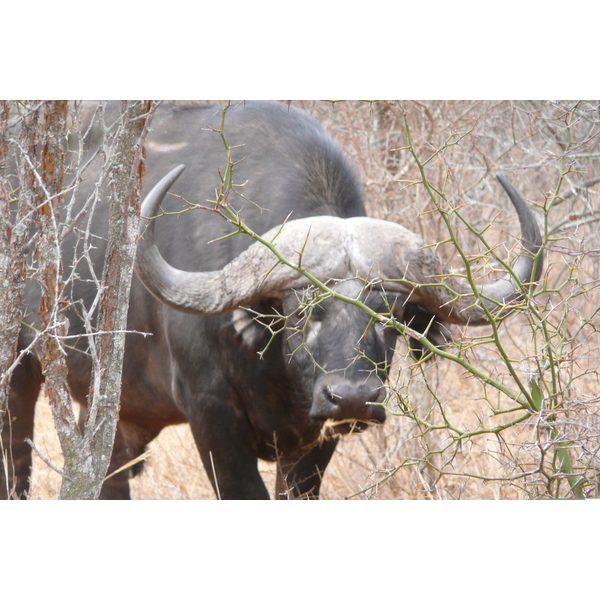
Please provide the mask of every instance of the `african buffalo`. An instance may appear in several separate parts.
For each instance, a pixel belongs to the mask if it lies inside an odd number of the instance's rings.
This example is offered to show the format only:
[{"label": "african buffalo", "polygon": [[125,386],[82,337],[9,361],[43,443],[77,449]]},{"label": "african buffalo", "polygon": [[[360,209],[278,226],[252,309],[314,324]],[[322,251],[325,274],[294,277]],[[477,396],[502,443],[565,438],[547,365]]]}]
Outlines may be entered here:
[{"label": "african buffalo", "polygon": [[[222,139],[216,132],[222,115],[218,106],[160,106],[147,141],[146,195],[141,212],[147,219],[163,210],[171,214],[143,223],[130,304],[128,329],[150,335],[129,334],[124,361],[120,416],[110,473],[143,452],[146,445],[167,425],[189,422],[205,468],[221,498],[270,498],[257,467],[257,458],[278,462],[276,497],[318,497],[322,477],[341,433],[385,421],[386,375],[398,334],[394,328],[373,320],[361,308],[334,298],[310,284],[302,272],[278,264],[270,249],[247,235],[228,236],[236,227],[208,211],[194,210],[181,213],[181,197],[196,204],[214,198],[226,160]],[[235,183],[246,183],[226,200],[252,230],[272,241],[283,256],[346,297],[358,299],[378,314],[392,315],[435,343],[442,343],[441,326],[444,322],[476,325],[489,322],[468,285],[453,277],[440,284],[441,262],[421,238],[400,225],[367,217],[360,183],[353,166],[316,121],[301,111],[280,103],[250,102],[234,106],[226,113],[225,136],[233,151]],[[16,494],[26,497],[32,458],[23,438],[32,437],[33,409],[44,377],[34,352],[26,356],[13,376],[10,403],[11,427],[5,427],[5,447],[11,441]],[[520,217],[524,248],[513,270],[522,283],[536,281],[543,260],[532,258],[542,245],[539,230],[526,203],[506,179],[499,177]],[[71,335],[82,337],[68,350],[69,382],[74,399],[85,404],[90,382],[90,362],[85,353],[85,331],[75,305],[69,314]],[[490,312],[519,296],[521,288],[508,275],[479,289]],[[105,251],[106,205],[95,211],[97,242],[91,258],[99,276]],[[88,307],[97,292],[83,260],[79,279],[69,293]],[[124,471],[106,480],[101,498],[129,498],[129,471]],[[27,319],[35,325],[40,293],[33,284],[27,289]],[[78,239],[75,232],[62,247],[65,265],[71,266]],[[20,348],[31,342],[31,329],[22,328]],[[418,354],[421,344],[413,339],[411,345]]]}]

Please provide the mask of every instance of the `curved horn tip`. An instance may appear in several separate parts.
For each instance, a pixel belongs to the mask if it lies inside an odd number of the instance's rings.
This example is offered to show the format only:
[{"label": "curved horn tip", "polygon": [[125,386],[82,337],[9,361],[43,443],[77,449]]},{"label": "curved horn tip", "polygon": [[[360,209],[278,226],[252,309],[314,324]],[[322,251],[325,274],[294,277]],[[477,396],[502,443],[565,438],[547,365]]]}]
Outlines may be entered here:
[{"label": "curved horn tip", "polygon": [[501,173],[496,174],[497,179],[506,191],[509,193],[509,189],[512,190],[516,191],[514,187],[511,182],[507,179],[505,175]]},{"label": "curved horn tip", "polygon": [[185,164],[179,164],[179,165],[173,168],[163,179],[170,178],[168,179],[172,178],[172,182],[173,182],[178,178],[185,168]]},{"label": "curved horn tip", "polygon": [[[509,197],[516,209],[521,221],[521,226],[525,233],[529,233],[540,238],[539,229],[535,220],[527,203],[520,193],[502,173],[498,173],[496,177]],[[527,222],[522,221],[523,215],[531,216],[529,224],[531,227],[527,227]],[[532,228],[535,230],[533,233],[528,230]]]},{"label": "curved horn tip", "polygon": [[185,168],[185,164],[180,164],[172,169],[172,170],[163,177],[160,180],[149,193],[147,197],[151,196],[155,190],[159,189],[163,189],[168,190],[178,178],[181,174]]},{"label": "curved horn tip", "polygon": [[186,165],[180,164],[164,176],[160,180],[146,195],[141,204],[141,216],[146,219],[152,217],[169,189],[182,173]]},{"label": "curved horn tip", "polygon": [[517,189],[513,185],[504,174],[498,173],[496,176],[497,179],[502,186],[504,190],[519,213],[520,213],[522,207],[529,212],[529,208],[525,200]]}]

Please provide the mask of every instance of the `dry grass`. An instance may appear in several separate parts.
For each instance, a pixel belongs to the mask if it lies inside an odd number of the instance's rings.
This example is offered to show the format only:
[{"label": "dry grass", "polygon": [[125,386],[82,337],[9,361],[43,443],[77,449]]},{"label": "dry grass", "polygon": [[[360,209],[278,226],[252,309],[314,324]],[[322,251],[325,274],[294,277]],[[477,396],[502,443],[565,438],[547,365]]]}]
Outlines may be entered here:
[{"label": "dry grass", "polygon": [[[213,491],[200,459],[188,425],[166,427],[148,447],[148,456],[141,474],[131,480],[131,492],[134,499],[184,500],[189,499],[214,499]],[[61,469],[62,459],[59,442],[55,431],[50,408],[47,400],[43,395],[38,402],[36,410],[35,441],[40,453],[57,468]],[[33,471],[30,498],[36,500],[55,499],[59,497],[61,480],[60,475],[46,464],[40,457],[34,454]],[[274,466],[263,462],[261,472],[269,488],[274,489],[275,475]]]},{"label": "dry grass", "polygon": [[[409,419],[390,415],[383,426],[373,427],[362,433],[344,438],[340,443],[324,477],[321,498],[325,500],[350,498],[361,499],[419,499],[452,498],[474,499],[523,498],[512,486],[490,483],[486,485],[469,477],[457,477],[432,491],[431,484],[435,474],[419,461],[426,453],[425,442]],[[188,425],[167,427],[149,446],[149,454],[141,474],[131,480],[132,499],[184,500],[189,499],[214,499],[214,494],[201,462]],[[451,417],[465,426],[473,424],[483,410],[481,404],[468,399],[467,382],[461,382],[460,368],[442,361],[430,368],[439,372],[438,376],[446,382],[453,381],[457,396],[445,404]],[[36,410],[35,438],[37,447],[47,460],[60,469],[62,464],[60,448],[47,399],[42,396]],[[57,499],[60,491],[60,476],[35,455],[30,499]],[[498,441],[489,436],[473,443],[467,452],[469,467],[475,462],[477,474],[490,476],[498,473],[498,462],[493,457],[493,453],[498,451]],[[275,485],[275,464],[260,461],[260,471],[269,490],[273,493]],[[408,458],[415,464],[403,468],[388,480],[385,476]],[[426,439],[429,446],[442,444],[444,436],[431,435]],[[420,394],[418,383],[411,382],[414,395]]]},{"label": "dry grass", "polygon": [[[492,176],[503,171],[528,200],[537,203],[540,221],[544,220],[542,208],[561,181],[560,193],[543,224],[552,241],[547,246],[546,275],[536,305],[545,319],[537,322],[520,312],[500,327],[500,339],[520,380],[528,385],[533,377],[552,378],[555,392],[548,409],[498,434],[470,435],[457,443],[449,428],[424,429],[415,416],[439,427],[446,421],[465,431],[498,426],[512,417],[491,410],[515,406],[509,399],[478,383],[461,365],[445,360],[430,361],[422,370],[405,357],[406,346],[400,341],[391,383],[403,402],[392,399],[390,415],[385,425],[342,440],[326,473],[322,490],[322,498],[414,499],[419,498],[507,499],[569,495],[564,477],[559,477],[547,453],[554,451],[547,432],[556,426],[576,466],[591,482],[585,494],[598,497],[592,481],[600,468],[598,453],[600,437],[600,333],[598,312],[600,271],[598,202],[600,171],[600,116],[598,107],[592,103],[506,102],[409,102],[404,105],[417,152],[423,158],[451,142],[428,166],[428,177],[455,204],[464,204],[460,214],[479,229],[494,220],[485,237],[493,244],[515,244],[516,220]],[[320,119],[356,162],[364,182],[371,215],[407,224],[431,243],[446,239],[449,234],[422,185],[412,185],[421,178],[408,151],[402,110],[396,103],[302,103],[303,107]],[[132,496],[138,499],[214,498],[187,425],[167,428],[151,445],[144,472],[132,482]],[[474,364],[509,387],[516,386],[492,344],[468,346],[490,330],[486,328],[455,333],[462,351]],[[41,452],[58,465],[61,459],[47,406],[41,402],[35,440]],[[41,499],[58,497],[59,476],[36,457],[31,497]],[[479,255],[483,245],[456,222],[458,240],[468,253]],[[453,245],[441,244],[438,251],[455,267],[461,267]],[[540,331],[542,322],[550,329],[551,365],[543,359],[545,343]],[[274,488],[274,465],[260,465],[270,491]]]},{"label": "dry grass", "polygon": [[[419,441],[406,425],[391,416],[384,426],[372,428],[361,434],[350,436],[341,441],[325,475],[321,498],[327,500],[351,497],[359,499],[410,499],[433,498],[421,466],[417,465],[403,470],[382,484],[376,485],[386,472],[394,468],[399,457],[413,454],[419,447]],[[214,499],[214,494],[201,462],[188,425],[179,425],[166,428],[148,447],[149,451],[142,473],[131,480],[132,499],[172,500]],[[46,459],[60,469],[63,462],[47,399],[43,396],[37,405],[35,434],[36,446]],[[57,499],[60,492],[60,476],[35,454],[30,498],[36,500]],[[260,471],[269,490],[273,493],[275,485],[275,464],[260,461]],[[496,498],[505,496],[488,486],[466,497],[475,498]],[[455,497],[465,497],[464,493],[458,490]],[[464,410],[466,416],[472,410],[468,406]]]}]

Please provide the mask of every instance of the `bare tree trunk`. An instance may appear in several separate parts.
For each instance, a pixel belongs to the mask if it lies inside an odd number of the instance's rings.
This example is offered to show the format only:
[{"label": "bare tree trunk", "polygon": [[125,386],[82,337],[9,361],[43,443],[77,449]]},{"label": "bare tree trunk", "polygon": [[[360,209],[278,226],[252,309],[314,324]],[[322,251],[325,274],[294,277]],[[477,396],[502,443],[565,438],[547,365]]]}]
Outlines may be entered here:
[{"label": "bare tree trunk", "polygon": [[[61,193],[64,177],[65,155],[64,149],[67,126],[68,107],[66,101],[56,101],[45,104],[44,124],[36,123],[37,127],[24,126],[22,132],[22,146],[26,151],[21,162],[21,191],[35,198],[39,234],[36,246],[39,268],[38,280],[43,290],[39,310],[43,333],[40,358],[45,378],[46,392],[52,409],[55,425],[65,460],[64,480],[69,481],[76,477],[76,466],[81,449],[81,437],[72,408],[72,401],[67,381],[66,353],[63,347],[63,339],[68,333],[68,321],[63,312],[63,269],[60,249],[61,229],[59,210],[63,197]],[[41,155],[38,159],[36,133],[41,139]]]},{"label": "bare tree trunk", "polygon": [[[64,287],[61,244],[66,231],[58,213],[64,196],[63,182],[65,170],[68,106],[66,101],[20,102],[21,124],[19,139],[19,199],[16,226],[10,229],[7,188],[3,177],[0,194],[0,270],[0,317],[3,334],[0,346],[0,364],[3,373],[14,361],[20,323],[27,254],[25,249],[33,214],[37,220],[36,252],[38,268],[36,277],[42,289],[39,311],[41,323],[39,354],[56,429],[64,458],[64,470],[60,499],[98,499],[111,458],[117,425],[129,297],[138,234],[141,188],[144,170],[143,145],[155,104],[151,102],[122,102],[118,129],[108,150],[110,164],[110,205],[108,243],[99,297],[96,335],[90,336],[93,375],[89,394],[86,426],[83,432],[78,427],[68,383],[65,344],[69,323],[64,311],[69,304],[63,293]],[[9,105],[3,102],[0,106],[0,170],[2,176],[7,153],[4,133],[7,129]],[[5,376],[0,383],[0,410],[6,410],[9,377]]]},{"label": "bare tree trunk", "polygon": [[129,298],[138,234],[140,214],[140,197],[145,165],[143,158],[143,145],[155,106],[153,102],[123,102],[121,108],[121,124],[116,136],[116,158],[111,170],[111,192],[108,240],[103,276],[97,327],[100,334],[96,343],[90,342],[93,361],[93,371],[83,443],[85,450],[82,454],[83,461],[89,457],[89,463],[81,464],[77,481],[65,479],[60,498],[98,498],[103,480],[109,466],[117,425]]},{"label": "bare tree trunk", "polygon": [[8,370],[13,363],[16,355],[17,342],[20,325],[21,311],[22,282],[24,282],[24,261],[20,262],[15,260],[13,228],[10,223],[8,186],[6,180],[6,160],[8,152],[8,143],[6,137],[9,120],[9,103],[3,100],[0,104],[0,308],[0,364],[0,432],[1,434],[8,403],[8,385],[9,381]]},{"label": "bare tree trunk", "polygon": [[[0,433],[3,426],[3,418],[6,414],[8,403],[8,387],[15,362],[17,345],[22,314],[22,303],[26,280],[27,262],[27,251],[31,226],[34,220],[35,210],[32,196],[21,193],[15,205],[17,214],[12,226],[10,218],[10,201],[6,165],[8,153],[8,130],[10,114],[10,103],[3,100],[0,104]],[[35,134],[38,115],[34,108],[24,116],[21,137],[21,142],[29,146],[35,147]],[[33,182],[33,175],[31,169],[27,175]]]}]

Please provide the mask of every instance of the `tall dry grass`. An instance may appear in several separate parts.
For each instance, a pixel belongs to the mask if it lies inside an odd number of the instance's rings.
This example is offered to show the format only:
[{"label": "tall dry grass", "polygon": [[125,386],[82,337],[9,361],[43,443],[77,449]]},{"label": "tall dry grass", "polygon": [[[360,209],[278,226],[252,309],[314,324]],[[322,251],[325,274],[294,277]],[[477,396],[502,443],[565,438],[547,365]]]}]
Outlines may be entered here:
[{"label": "tall dry grass", "polygon": [[[526,419],[500,432],[476,433],[509,423],[515,403],[490,387],[482,385],[459,364],[439,358],[419,366],[408,358],[404,341],[399,342],[391,378],[391,412],[385,425],[341,441],[325,476],[321,495],[325,499],[355,498],[381,499],[446,498],[481,499],[571,496],[575,493],[558,450],[565,450],[578,477],[585,477],[584,496],[598,496],[600,421],[600,383],[597,376],[600,359],[600,247],[598,219],[600,215],[600,109],[597,102],[396,102],[302,102],[297,104],[316,116],[344,147],[358,167],[364,183],[370,215],[407,225],[433,244],[447,240],[448,232],[425,189],[416,164],[407,147],[406,123],[410,126],[414,151],[423,160],[443,148],[426,166],[427,177],[475,228],[481,230],[492,223],[484,235],[502,259],[518,242],[518,222],[493,175],[502,171],[533,205],[547,240],[544,276],[532,307],[540,312],[537,321],[527,311],[518,312],[500,326],[499,339],[519,380],[527,386],[538,380],[544,395],[542,407]],[[169,427],[152,443],[143,473],[131,482],[133,498],[214,498],[187,426]],[[517,386],[493,343],[478,344],[489,328],[454,330],[455,347],[450,348],[511,389]],[[47,407],[41,402],[35,440],[41,452],[60,465],[60,454]],[[32,498],[57,498],[59,476],[35,458]],[[485,251],[482,243],[454,218],[457,239],[468,254],[476,256]],[[456,269],[463,267],[453,244],[441,243],[437,251]],[[274,486],[274,467],[263,463],[264,478],[271,490]],[[492,259],[478,274],[485,278],[496,264]],[[457,430],[472,434],[458,439]]]}]

